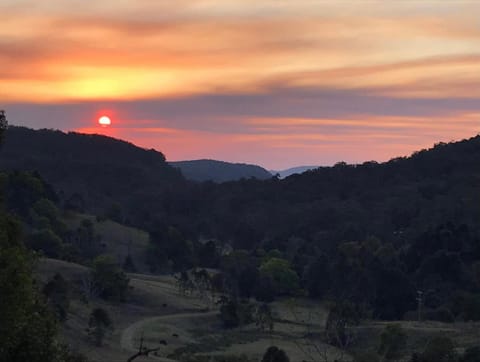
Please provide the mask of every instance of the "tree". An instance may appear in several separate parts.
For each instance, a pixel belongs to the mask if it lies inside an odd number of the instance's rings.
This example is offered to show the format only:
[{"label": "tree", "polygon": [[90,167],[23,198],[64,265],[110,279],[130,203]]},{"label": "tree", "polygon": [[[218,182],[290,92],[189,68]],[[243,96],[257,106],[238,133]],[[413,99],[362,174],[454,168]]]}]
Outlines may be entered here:
[{"label": "tree", "polygon": [[276,294],[276,290],[274,282],[270,276],[264,275],[260,275],[258,278],[253,291],[256,300],[263,302],[269,303],[274,301]]},{"label": "tree", "polygon": [[20,240],[20,225],[9,216],[0,212],[0,338],[0,362],[24,362],[60,361],[59,346],[56,340],[56,324],[54,319],[39,293],[35,288],[32,276],[33,259],[30,253],[25,249]]},{"label": "tree", "polygon": [[329,274],[328,265],[327,261],[325,257],[319,257],[310,264],[306,266],[303,277],[305,287],[308,293],[311,298],[321,298],[328,289],[330,285],[330,281]]},{"label": "tree", "polygon": [[8,128],[8,124],[5,112],[4,110],[0,110],[0,144],[2,143],[6,129]]},{"label": "tree", "polygon": [[274,257],[269,259],[262,263],[260,267],[260,272],[265,275],[271,278],[274,282],[275,287],[278,294],[282,295],[287,294],[292,294],[296,292],[299,288],[299,278],[296,272],[292,269],[290,264],[287,260],[279,258]]},{"label": "tree", "polygon": [[246,301],[242,302],[235,299],[231,299],[227,297],[221,297],[219,304],[221,304],[220,311],[220,318],[222,321],[225,328],[233,328],[250,323],[254,321],[254,305]]},{"label": "tree", "polygon": [[50,305],[56,316],[59,321],[65,321],[67,317],[68,308],[70,303],[69,296],[69,287],[68,283],[60,274],[56,273],[52,279],[46,284],[42,290],[47,299],[47,303]]},{"label": "tree", "polygon": [[[36,288],[33,278],[33,271],[34,259],[31,253],[26,249],[21,240],[21,233],[20,224],[9,215],[3,212],[3,193],[0,193],[0,312],[0,362],[43,362],[47,361],[56,362],[84,362],[79,359],[74,359],[74,354],[69,352],[67,348],[57,343],[57,327],[56,322],[40,293]],[[5,111],[0,111],[0,141],[2,140],[7,126]]]},{"label": "tree", "polygon": [[125,260],[123,264],[123,270],[127,272],[134,273],[138,270],[137,269],[133,261],[131,254],[128,254],[125,259]]},{"label": "tree", "polygon": [[274,327],[274,320],[271,308],[270,307],[267,303],[263,303],[258,306],[257,307],[255,315],[255,323],[258,328],[263,331],[267,329],[270,331],[272,331]]},{"label": "tree", "polygon": [[128,290],[129,279],[112,257],[108,255],[101,255],[94,260],[93,267],[93,280],[98,287],[100,292],[99,295],[103,298],[118,301],[124,301]]},{"label": "tree", "polygon": [[329,343],[340,348],[340,349],[344,350],[352,344],[354,337],[353,332],[349,330],[349,326],[355,325],[359,323],[359,316],[355,306],[346,300],[345,302],[338,302],[331,308],[328,316],[325,330],[327,339]]},{"label": "tree", "polygon": [[284,350],[280,349],[276,346],[272,346],[267,349],[262,359],[262,362],[288,362],[290,361],[287,355]]},{"label": "tree", "polygon": [[28,244],[33,250],[42,252],[45,256],[53,258],[58,258],[61,256],[63,243],[61,238],[57,235],[49,228],[46,228],[41,230],[35,231],[30,235]]},{"label": "tree", "polygon": [[71,242],[79,251],[84,259],[90,260],[92,258],[98,256],[101,250],[101,237],[95,233],[94,225],[90,219],[84,219],[80,224],[76,230],[71,233]]},{"label": "tree", "polygon": [[113,323],[108,313],[104,309],[100,308],[96,308],[91,312],[89,320],[88,333],[93,340],[96,346],[101,347],[107,334],[113,330]]}]

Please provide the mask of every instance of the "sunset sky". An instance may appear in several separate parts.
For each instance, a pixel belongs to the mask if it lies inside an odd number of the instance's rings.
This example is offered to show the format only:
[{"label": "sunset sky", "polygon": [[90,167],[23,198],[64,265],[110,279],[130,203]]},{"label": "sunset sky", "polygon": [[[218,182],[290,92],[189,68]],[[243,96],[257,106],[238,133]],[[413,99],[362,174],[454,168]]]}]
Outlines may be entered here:
[{"label": "sunset sky", "polygon": [[[0,109],[5,109],[10,123],[37,128],[54,128],[109,135],[162,151],[169,160],[208,158],[258,164],[272,170],[299,165],[327,165],[343,160],[348,162],[381,161],[430,146],[437,142],[467,138],[480,133],[480,1],[442,0],[334,0],[81,0],[0,0]],[[103,128],[97,125],[98,117],[105,114],[112,118],[112,126]]]}]

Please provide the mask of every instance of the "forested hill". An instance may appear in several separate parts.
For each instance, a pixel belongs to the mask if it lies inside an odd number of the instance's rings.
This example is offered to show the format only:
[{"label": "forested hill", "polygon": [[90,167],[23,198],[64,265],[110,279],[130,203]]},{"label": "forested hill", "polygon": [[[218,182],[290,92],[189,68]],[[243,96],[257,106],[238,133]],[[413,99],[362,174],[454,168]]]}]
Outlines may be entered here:
[{"label": "forested hill", "polygon": [[210,225],[208,229],[214,231],[216,237],[236,240],[237,247],[244,248],[268,241],[269,246],[278,248],[285,247],[289,237],[297,236],[310,241],[335,244],[342,241],[362,240],[370,235],[375,235],[388,241],[398,239],[399,231],[406,242],[432,227],[447,223],[458,225],[465,224],[477,229],[480,216],[480,136],[459,142],[436,145],[433,149],[417,152],[410,157],[397,158],[385,163],[366,162],[360,165],[337,164],[333,167],[323,167],[281,180],[273,179],[263,181],[251,180],[223,183],[214,188],[207,186],[203,187],[197,200],[210,206],[202,226]]},{"label": "forested hill", "polygon": [[22,127],[10,126],[7,132],[0,156],[0,168],[8,170],[20,170],[37,171],[61,193],[64,199],[76,203],[78,207],[98,208],[105,207],[114,202],[124,202],[136,194],[158,192],[185,181],[180,172],[168,165],[163,154],[154,150],[146,150],[127,142],[99,135],[89,135],[70,132],[66,133],[55,130],[34,130]]},{"label": "forested hill", "polygon": [[260,166],[240,163],[234,163],[212,160],[204,159],[200,160],[170,162],[171,165],[180,169],[185,177],[188,179],[196,181],[208,181],[221,182],[238,180],[245,178],[267,179],[272,177],[272,174]]},{"label": "forested hill", "polygon": [[[87,211],[105,210],[109,203],[117,203],[125,217],[118,217],[118,212],[105,214],[149,232],[148,263],[151,270],[184,270],[195,266],[225,269],[241,296],[247,297],[270,290],[270,296],[294,295],[300,286],[309,296],[345,299],[364,306],[380,319],[397,319],[415,308],[415,290],[432,291],[425,306],[433,310],[447,308],[455,318],[480,320],[480,297],[478,293],[480,260],[480,136],[454,143],[444,144],[384,163],[369,162],[359,165],[350,165],[341,162],[332,167],[324,167],[282,179],[273,177],[265,180],[249,179],[219,183],[186,181],[178,170],[168,165],[161,153],[140,149],[128,143],[103,137],[64,133],[56,131],[35,131],[13,127],[7,132],[4,148],[0,154],[0,169],[36,170],[59,191],[59,205],[66,209],[85,201]],[[14,208],[23,200],[28,212],[31,196],[28,190],[36,187],[31,178],[10,173],[4,177],[9,181],[7,199]],[[296,283],[285,288],[262,274],[266,267],[275,268],[279,265],[289,269]],[[222,251],[234,248],[233,254],[223,255]],[[478,308],[470,312],[471,302]],[[271,258],[273,265],[263,264]]]},{"label": "forested hill", "polygon": [[298,166],[296,167],[295,167],[283,170],[271,170],[270,173],[274,175],[277,175],[281,178],[285,178],[292,175],[296,174],[300,174],[310,170],[314,170],[320,166]]}]

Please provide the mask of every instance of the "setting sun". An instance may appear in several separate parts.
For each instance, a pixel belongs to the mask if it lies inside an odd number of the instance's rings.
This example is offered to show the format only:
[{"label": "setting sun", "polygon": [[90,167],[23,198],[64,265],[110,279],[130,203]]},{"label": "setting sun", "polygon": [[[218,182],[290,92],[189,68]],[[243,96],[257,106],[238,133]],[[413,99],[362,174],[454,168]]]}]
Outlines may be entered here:
[{"label": "setting sun", "polygon": [[105,116],[103,116],[99,118],[98,123],[102,126],[107,126],[111,125],[111,121],[109,117]]}]

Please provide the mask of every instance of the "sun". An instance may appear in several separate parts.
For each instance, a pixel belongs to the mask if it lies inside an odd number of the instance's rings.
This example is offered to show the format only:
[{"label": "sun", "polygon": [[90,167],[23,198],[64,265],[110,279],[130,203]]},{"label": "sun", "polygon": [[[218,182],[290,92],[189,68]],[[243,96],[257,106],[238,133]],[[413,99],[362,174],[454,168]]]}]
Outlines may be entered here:
[{"label": "sun", "polygon": [[104,126],[102,127],[110,126],[111,124],[111,119],[107,116],[104,116],[100,117],[98,121],[99,125]]}]

